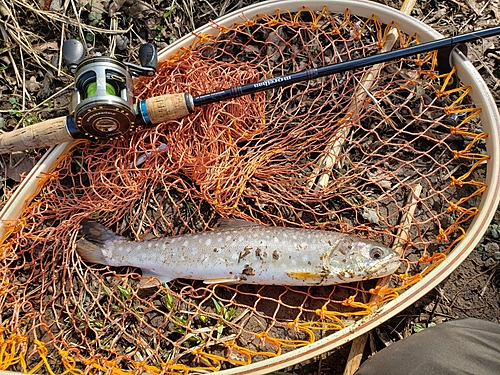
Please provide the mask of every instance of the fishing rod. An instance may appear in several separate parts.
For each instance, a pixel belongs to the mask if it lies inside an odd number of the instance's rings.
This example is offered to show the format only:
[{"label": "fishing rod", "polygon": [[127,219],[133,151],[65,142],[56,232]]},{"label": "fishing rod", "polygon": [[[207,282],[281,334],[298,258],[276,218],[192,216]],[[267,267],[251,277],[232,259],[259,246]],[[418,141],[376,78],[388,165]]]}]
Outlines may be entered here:
[{"label": "fishing rod", "polygon": [[30,149],[47,147],[81,138],[94,140],[105,139],[110,140],[122,137],[138,126],[152,126],[170,120],[178,119],[193,113],[196,107],[293,84],[410,56],[437,50],[440,69],[450,71],[449,57],[453,48],[466,43],[500,34],[500,26],[494,27],[437,40],[401,49],[293,73],[194,97],[188,93],[168,94],[150,98],[134,103],[132,76],[153,76],[156,72],[158,61],[155,47],[148,43],[142,45],[139,51],[140,66],[129,63],[124,63],[114,58],[103,56],[85,57],[84,47],[79,41],[72,39],[65,41],[63,45],[63,57],[67,66],[75,76],[75,88],[71,96],[70,115],[48,120],[0,135],[0,154]]}]

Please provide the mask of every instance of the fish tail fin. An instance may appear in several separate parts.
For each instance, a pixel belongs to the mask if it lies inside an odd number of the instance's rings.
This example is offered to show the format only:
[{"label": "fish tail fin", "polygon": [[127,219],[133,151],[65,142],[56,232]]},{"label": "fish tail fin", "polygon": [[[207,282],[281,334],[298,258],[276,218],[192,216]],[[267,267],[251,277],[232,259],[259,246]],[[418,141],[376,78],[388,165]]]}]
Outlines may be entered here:
[{"label": "fish tail fin", "polygon": [[123,240],[123,237],[116,234],[102,225],[94,221],[84,219],[81,223],[81,233],[85,237],[76,242],[76,248],[79,255],[85,260],[89,262],[109,265],[113,265],[109,255],[109,251],[107,251],[107,243],[111,241]]}]

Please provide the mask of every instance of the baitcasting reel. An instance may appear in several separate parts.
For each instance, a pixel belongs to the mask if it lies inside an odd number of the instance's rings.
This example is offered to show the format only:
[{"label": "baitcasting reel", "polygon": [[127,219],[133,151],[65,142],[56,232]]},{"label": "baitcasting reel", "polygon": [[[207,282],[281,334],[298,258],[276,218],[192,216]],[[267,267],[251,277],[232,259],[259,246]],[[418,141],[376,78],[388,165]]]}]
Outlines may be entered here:
[{"label": "baitcasting reel", "polygon": [[63,43],[63,57],[68,67],[75,75],[75,88],[71,98],[71,105],[70,110],[74,117],[77,129],[84,137],[92,139],[113,139],[121,136],[136,126],[136,114],[134,110],[132,76],[151,76],[156,73],[157,65],[157,56],[155,47],[148,43],[141,46],[139,52],[140,66],[120,62],[116,59],[104,56],[95,56],[84,59],[84,47],[78,40],[70,39]]},{"label": "baitcasting reel", "polygon": [[186,93],[168,94],[133,102],[133,87],[132,76],[153,76],[157,71],[157,55],[155,47],[151,44],[143,44],[139,50],[140,66],[129,63],[123,63],[114,58],[103,56],[85,57],[84,47],[79,41],[71,39],[63,44],[63,56],[66,64],[71,72],[75,73],[75,87],[71,100],[71,115],[52,119],[6,133],[0,135],[0,154],[55,145],[81,138],[94,140],[101,139],[107,140],[120,138],[140,124],[149,126],[173,119],[179,119],[193,112],[194,108],[193,97]]}]

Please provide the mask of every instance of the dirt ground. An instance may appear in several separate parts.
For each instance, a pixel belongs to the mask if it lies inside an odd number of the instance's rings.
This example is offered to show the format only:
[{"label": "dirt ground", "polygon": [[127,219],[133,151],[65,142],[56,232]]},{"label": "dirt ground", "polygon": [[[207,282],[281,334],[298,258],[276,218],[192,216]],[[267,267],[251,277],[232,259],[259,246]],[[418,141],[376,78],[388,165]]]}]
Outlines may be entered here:
[{"label": "dirt ground", "polygon": [[[70,88],[73,79],[62,67],[60,73],[51,66],[62,66],[59,60],[59,47],[62,34],[68,35],[67,25],[85,39],[93,51],[108,54],[111,48],[108,30],[115,28],[134,30],[132,40],[121,34],[114,49],[117,57],[130,61],[137,58],[138,45],[144,41],[153,42],[160,49],[194,29],[216,18],[254,2],[247,0],[208,0],[191,2],[186,0],[148,1],[113,0],[79,0],[79,7],[85,5],[77,20],[56,16],[75,4],[73,1],[43,0],[38,4],[30,4],[25,0],[12,0],[9,9],[17,11],[13,15],[0,3],[0,131],[6,130],[67,114]],[[441,284],[419,301],[372,332],[365,354],[365,359],[374,348],[378,349],[427,327],[447,320],[465,317],[475,317],[500,323],[500,223],[500,211],[497,212],[482,241],[465,262],[461,265]],[[412,15],[446,36],[455,35],[500,24],[500,0],[483,0],[445,1],[423,0],[417,2]],[[468,55],[488,85],[498,105],[500,101],[500,41],[499,36],[469,44]],[[346,363],[350,345],[346,345],[340,349],[285,370],[295,374],[342,374]],[[0,189],[6,194],[19,180],[19,174],[31,168],[33,162],[24,156],[13,161],[4,156],[1,166]],[[379,1],[399,10],[403,1]],[[78,22],[86,24],[91,28],[78,28]],[[14,27],[21,31],[16,34],[7,32]],[[111,20],[115,14],[118,24],[113,25]],[[47,9],[48,14],[34,9]]]}]

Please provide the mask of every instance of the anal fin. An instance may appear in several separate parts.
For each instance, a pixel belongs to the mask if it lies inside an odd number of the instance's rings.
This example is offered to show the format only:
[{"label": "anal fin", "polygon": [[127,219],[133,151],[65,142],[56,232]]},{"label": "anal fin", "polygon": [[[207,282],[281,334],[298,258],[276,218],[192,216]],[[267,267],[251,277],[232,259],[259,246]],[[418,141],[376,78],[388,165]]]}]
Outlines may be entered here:
[{"label": "anal fin", "polygon": [[156,274],[152,272],[145,270],[143,270],[141,279],[140,279],[138,287],[142,289],[143,288],[159,287],[162,283],[166,283],[172,281],[172,279],[166,276]]},{"label": "anal fin", "polygon": [[228,285],[233,284],[237,284],[240,280],[239,278],[235,277],[230,277],[226,278],[214,278],[206,279],[202,282],[205,284],[211,285],[212,284],[224,284]]}]

